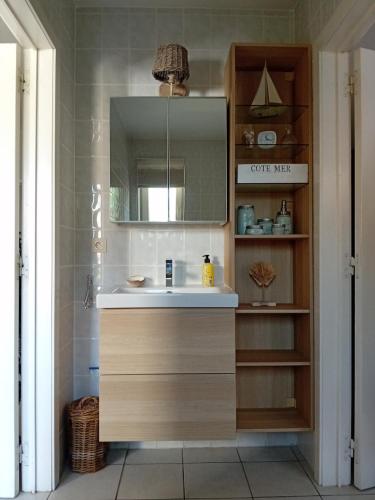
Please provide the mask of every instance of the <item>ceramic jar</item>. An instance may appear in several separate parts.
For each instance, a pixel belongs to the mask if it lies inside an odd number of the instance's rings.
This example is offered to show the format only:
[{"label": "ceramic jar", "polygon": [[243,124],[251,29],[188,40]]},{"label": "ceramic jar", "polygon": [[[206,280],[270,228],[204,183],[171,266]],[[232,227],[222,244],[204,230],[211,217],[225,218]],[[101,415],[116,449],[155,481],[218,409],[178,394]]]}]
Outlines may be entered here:
[{"label": "ceramic jar", "polygon": [[246,228],[246,234],[253,235],[265,234],[261,226],[259,225],[254,225],[256,224],[252,225],[251,225]]},{"label": "ceramic jar", "polygon": [[285,228],[283,224],[277,223],[272,225],[272,234],[276,235],[280,235],[285,234]]},{"label": "ceramic jar", "polygon": [[263,234],[267,234],[268,235],[272,234],[273,219],[271,218],[261,218],[263,219],[258,219],[258,225],[260,225],[263,231]]},{"label": "ceramic jar", "polygon": [[242,205],[238,207],[237,214],[237,234],[242,235],[246,234],[246,230],[247,226],[251,226],[251,225],[255,224],[255,213],[254,206],[250,205]]}]

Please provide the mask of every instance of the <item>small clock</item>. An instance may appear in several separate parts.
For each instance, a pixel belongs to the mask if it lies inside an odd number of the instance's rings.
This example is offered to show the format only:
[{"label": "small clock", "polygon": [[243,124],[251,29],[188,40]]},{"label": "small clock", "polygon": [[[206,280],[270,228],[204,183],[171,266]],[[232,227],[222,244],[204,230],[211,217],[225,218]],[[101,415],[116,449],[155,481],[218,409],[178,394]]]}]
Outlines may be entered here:
[{"label": "small clock", "polygon": [[276,145],[277,141],[277,136],[275,132],[273,131],[263,131],[259,133],[257,138],[257,142],[260,148],[265,149],[273,148]]}]

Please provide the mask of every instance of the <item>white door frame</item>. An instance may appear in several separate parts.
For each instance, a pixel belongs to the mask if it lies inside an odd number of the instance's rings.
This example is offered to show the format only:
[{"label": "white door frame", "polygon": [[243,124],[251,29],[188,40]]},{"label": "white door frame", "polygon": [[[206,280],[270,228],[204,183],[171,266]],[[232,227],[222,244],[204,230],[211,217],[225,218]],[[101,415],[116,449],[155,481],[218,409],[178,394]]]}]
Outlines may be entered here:
[{"label": "white door frame", "polygon": [[56,457],[59,445],[55,436],[54,394],[55,386],[54,366],[55,354],[54,336],[55,320],[55,136],[55,48],[28,0],[0,0],[0,16],[24,51],[26,66],[26,84],[24,106],[22,156],[24,185],[23,209],[25,213],[24,242],[24,260],[22,328],[22,439],[23,443],[22,486],[23,491],[49,491],[55,488],[58,479],[55,472]]},{"label": "white door frame", "polygon": [[316,429],[313,446],[314,451],[313,462],[316,480],[322,485],[346,485],[351,483],[350,439],[351,434],[351,293],[349,276],[350,236],[350,207],[351,131],[350,99],[347,87],[350,68],[348,52],[354,48],[375,21],[375,3],[371,0],[343,0],[326,27],[313,45],[315,82],[314,127],[315,145],[314,149],[315,195],[315,307],[316,357],[317,362],[316,377]]},{"label": "white door frame", "polygon": [[12,497],[17,495],[19,491],[19,467],[18,454],[19,432],[19,390],[18,386],[19,318],[19,303],[18,242],[20,216],[20,148],[21,126],[21,96],[18,77],[22,66],[22,52],[20,47],[16,42],[0,44],[0,58],[3,70],[0,80],[1,103],[0,126],[0,153],[1,157],[0,180],[3,190],[0,200],[0,212],[3,216],[2,225],[2,245],[0,253],[3,265],[2,274],[4,286],[0,293],[1,297],[2,317],[2,328],[0,358],[0,386],[3,411],[0,417],[0,437],[3,453],[0,454],[0,497]]}]

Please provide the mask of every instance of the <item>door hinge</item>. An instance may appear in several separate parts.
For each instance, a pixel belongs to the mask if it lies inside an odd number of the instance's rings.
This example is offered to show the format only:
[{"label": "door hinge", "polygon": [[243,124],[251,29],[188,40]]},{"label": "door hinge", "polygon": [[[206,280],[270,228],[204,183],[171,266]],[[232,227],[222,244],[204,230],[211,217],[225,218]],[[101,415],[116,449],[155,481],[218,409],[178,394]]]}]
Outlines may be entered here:
[{"label": "door hinge", "polygon": [[352,458],[354,458],[355,448],[355,443],[354,439],[350,439],[349,448],[349,456]]},{"label": "door hinge", "polygon": [[23,93],[25,93],[29,91],[30,87],[30,80],[25,73],[20,72],[19,75],[19,91]]},{"label": "door hinge", "polygon": [[18,257],[16,265],[16,274],[18,278],[19,278],[26,275],[26,270],[23,259],[21,255],[18,255]]},{"label": "door hinge", "polygon": [[356,71],[348,76],[348,81],[346,85],[345,91],[345,95],[348,96],[354,96],[356,93],[357,78]]},{"label": "door hinge", "polygon": [[354,276],[354,277],[358,278],[357,270],[358,266],[358,255],[354,256],[350,256],[349,259],[348,265],[349,275]]},{"label": "door hinge", "polygon": [[20,443],[18,448],[19,462],[20,464],[29,465],[29,461],[28,444],[26,443]]}]

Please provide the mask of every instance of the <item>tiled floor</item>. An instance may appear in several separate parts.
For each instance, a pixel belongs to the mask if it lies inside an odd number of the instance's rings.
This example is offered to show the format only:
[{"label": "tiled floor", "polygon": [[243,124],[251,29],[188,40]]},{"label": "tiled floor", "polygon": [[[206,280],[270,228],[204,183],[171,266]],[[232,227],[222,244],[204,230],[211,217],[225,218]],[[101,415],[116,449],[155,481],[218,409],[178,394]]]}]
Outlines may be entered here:
[{"label": "tiled floor", "polygon": [[55,492],[41,496],[21,495],[23,500],[125,500],[199,500],[266,499],[282,497],[278,500],[351,500],[360,495],[366,494],[366,500],[375,500],[375,489],[362,492],[350,486],[341,488],[322,488],[314,483],[305,463],[298,458],[293,449],[288,447],[248,448],[201,448],[167,449],[111,450],[107,467],[95,474],[76,474],[66,471],[58,488]]}]

